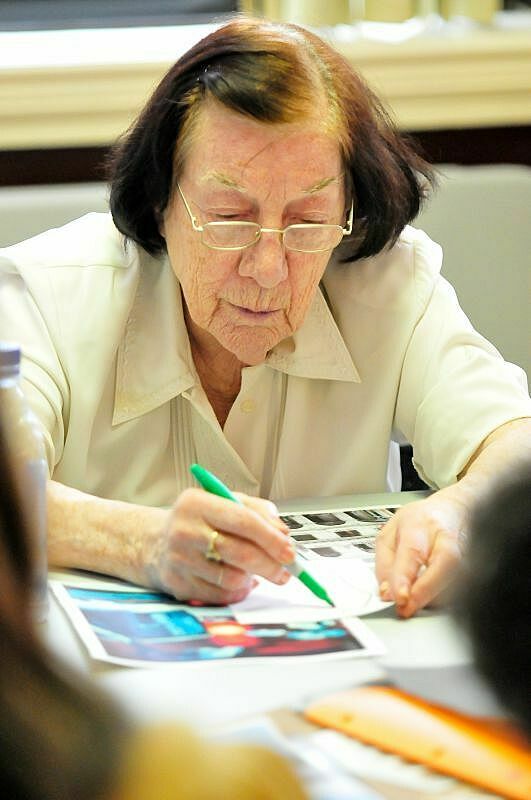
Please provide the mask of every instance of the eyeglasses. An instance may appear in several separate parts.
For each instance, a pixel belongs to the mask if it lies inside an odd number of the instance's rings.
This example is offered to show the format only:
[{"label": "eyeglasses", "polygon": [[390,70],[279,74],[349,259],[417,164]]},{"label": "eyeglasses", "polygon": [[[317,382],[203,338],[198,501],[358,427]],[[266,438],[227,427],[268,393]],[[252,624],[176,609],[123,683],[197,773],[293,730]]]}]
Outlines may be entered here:
[{"label": "eyeglasses", "polygon": [[282,229],[261,227],[258,223],[247,221],[215,221],[199,225],[191,210],[187,201],[178,183],[176,184],[190,218],[193,230],[200,233],[202,243],[211,249],[233,251],[243,250],[257,243],[263,232],[270,233],[276,233],[280,235],[284,246],[287,250],[308,253],[324,252],[335,248],[341,241],[345,235],[350,235],[352,231],[353,217],[353,202],[352,202],[346,227],[334,224],[308,223],[290,225]]}]

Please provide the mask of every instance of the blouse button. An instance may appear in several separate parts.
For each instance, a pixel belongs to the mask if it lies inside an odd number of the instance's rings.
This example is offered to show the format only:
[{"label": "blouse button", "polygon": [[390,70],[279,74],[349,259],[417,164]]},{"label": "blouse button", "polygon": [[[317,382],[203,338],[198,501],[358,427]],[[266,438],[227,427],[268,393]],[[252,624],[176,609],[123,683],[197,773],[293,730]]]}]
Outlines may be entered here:
[{"label": "blouse button", "polygon": [[240,405],[240,409],[244,414],[248,414],[252,413],[255,409],[256,405],[253,399],[247,399],[242,401]]}]

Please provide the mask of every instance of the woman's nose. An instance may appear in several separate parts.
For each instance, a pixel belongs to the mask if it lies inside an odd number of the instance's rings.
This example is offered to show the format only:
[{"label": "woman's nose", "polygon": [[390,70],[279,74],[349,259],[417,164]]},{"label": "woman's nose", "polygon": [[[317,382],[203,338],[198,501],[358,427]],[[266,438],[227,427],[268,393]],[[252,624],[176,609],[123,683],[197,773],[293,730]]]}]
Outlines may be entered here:
[{"label": "woman's nose", "polygon": [[288,272],[285,249],[281,237],[278,233],[263,233],[257,243],[243,251],[239,266],[239,274],[244,277],[252,277],[262,288],[271,289],[286,279]]}]

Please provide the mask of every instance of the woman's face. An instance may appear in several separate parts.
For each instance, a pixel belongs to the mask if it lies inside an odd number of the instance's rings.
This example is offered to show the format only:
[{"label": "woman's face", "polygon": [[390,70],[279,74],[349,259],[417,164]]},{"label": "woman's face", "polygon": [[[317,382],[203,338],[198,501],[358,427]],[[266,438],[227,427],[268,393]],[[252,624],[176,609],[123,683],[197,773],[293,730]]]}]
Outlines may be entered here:
[{"label": "woman's face", "polygon": [[[345,225],[345,202],[341,158],[338,143],[320,130],[318,121],[277,125],[259,123],[211,101],[202,109],[179,183],[199,226],[211,221],[234,220],[254,221],[267,228],[283,228],[291,224],[313,222]],[[330,252],[310,254],[285,250],[278,234],[264,233],[256,244],[242,251],[222,251],[210,249],[202,243],[200,234],[194,230],[180,194],[176,189],[164,214],[162,229],[172,267],[181,285],[187,310],[187,322],[191,336],[214,351],[221,345],[243,364],[252,365],[262,362],[271,349],[301,326],[330,256]]]}]

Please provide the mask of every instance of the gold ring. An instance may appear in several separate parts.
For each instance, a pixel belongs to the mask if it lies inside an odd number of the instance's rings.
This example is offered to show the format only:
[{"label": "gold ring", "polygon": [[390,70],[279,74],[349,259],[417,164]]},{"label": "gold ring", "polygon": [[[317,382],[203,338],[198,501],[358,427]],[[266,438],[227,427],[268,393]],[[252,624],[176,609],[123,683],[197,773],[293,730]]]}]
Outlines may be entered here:
[{"label": "gold ring", "polygon": [[213,529],[214,530],[209,531],[209,542],[205,554],[206,559],[211,561],[220,562],[222,559],[219,553],[216,548],[216,539],[220,536],[219,532]]},{"label": "gold ring", "polygon": [[221,588],[222,584],[223,575],[224,569],[222,565],[220,566],[220,570],[216,583],[216,585]]}]

